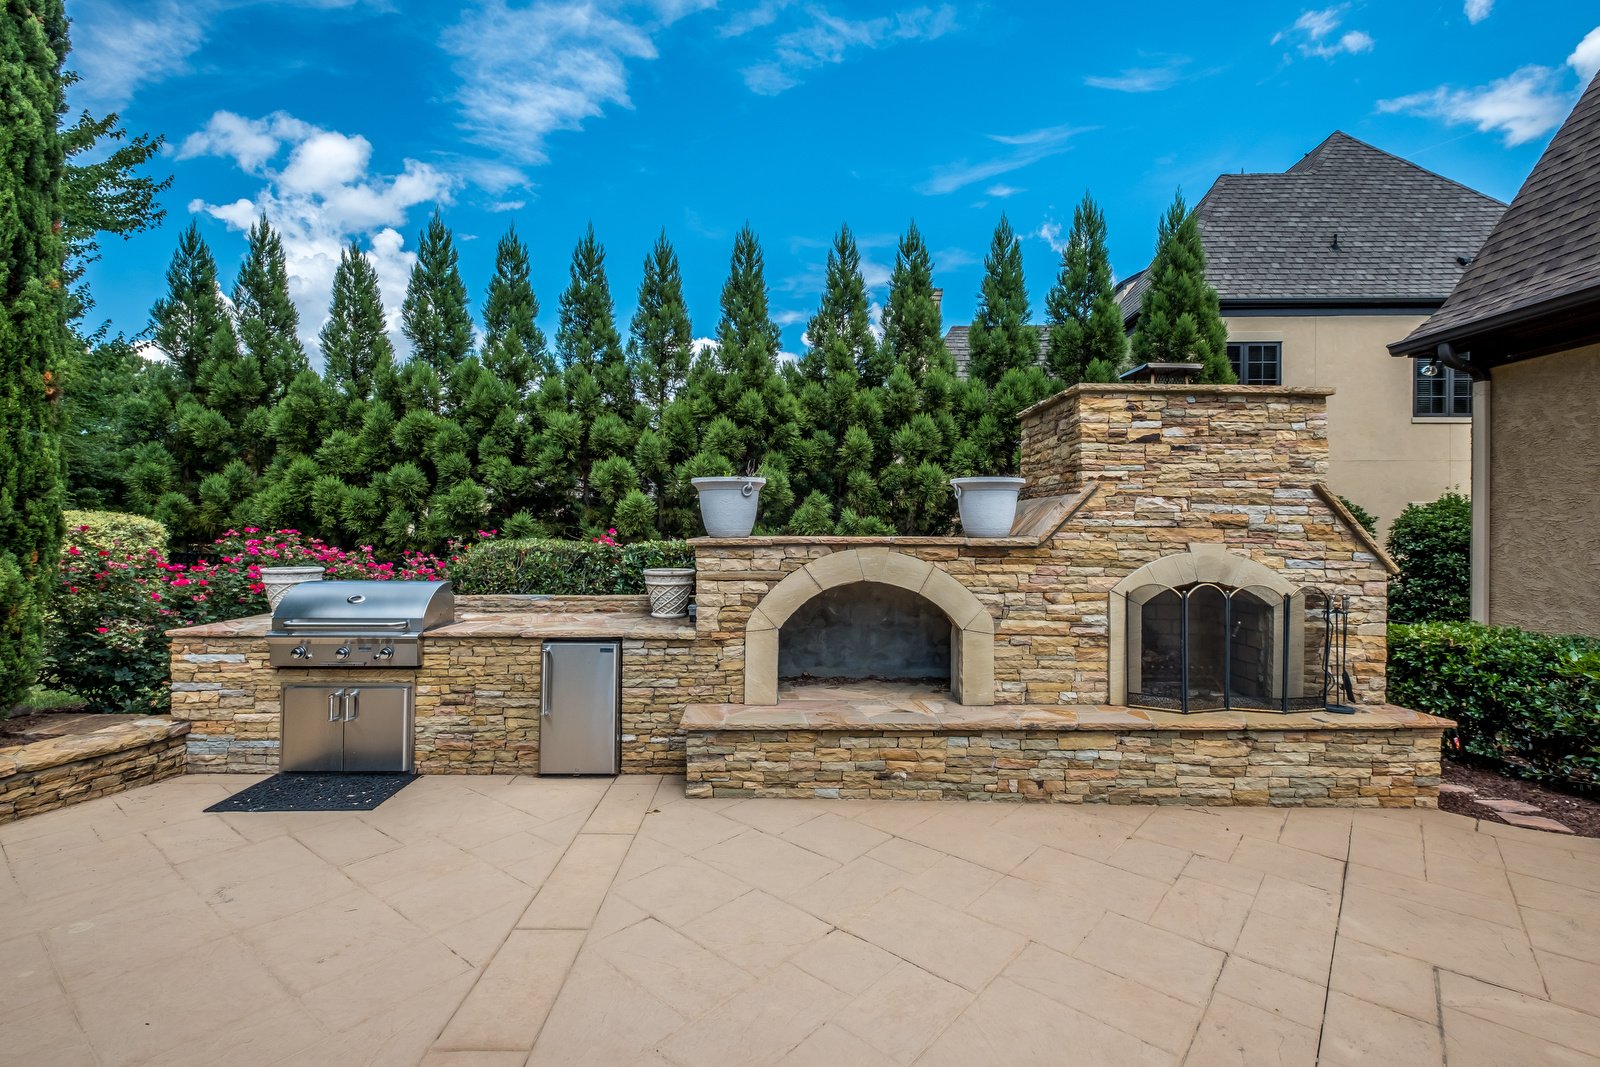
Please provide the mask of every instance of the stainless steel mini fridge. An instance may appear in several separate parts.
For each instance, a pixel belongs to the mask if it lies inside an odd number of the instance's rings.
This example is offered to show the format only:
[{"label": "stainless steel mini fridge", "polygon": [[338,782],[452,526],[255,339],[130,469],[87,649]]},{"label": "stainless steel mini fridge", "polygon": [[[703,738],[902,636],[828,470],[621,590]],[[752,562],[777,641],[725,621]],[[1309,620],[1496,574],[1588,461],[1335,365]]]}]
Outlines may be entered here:
[{"label": "stainless steel mini fridge", "polygon": [[620,645],[612,641],[544,641],[542,656],[542,701],[540,727],[539,772],[543,775],[616,775],[620,768]]}]

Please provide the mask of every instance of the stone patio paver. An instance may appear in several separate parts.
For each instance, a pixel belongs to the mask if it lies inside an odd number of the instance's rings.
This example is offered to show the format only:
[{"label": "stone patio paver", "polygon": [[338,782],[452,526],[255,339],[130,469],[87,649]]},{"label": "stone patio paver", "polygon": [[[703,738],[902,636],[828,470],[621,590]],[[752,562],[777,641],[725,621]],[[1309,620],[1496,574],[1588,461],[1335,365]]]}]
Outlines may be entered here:
[{"label": "stone patio paver", "polygon": [[0,827],[0,1065],[375,1065],[465,1067],[591,1063],[689,1067],[700,1063],[818,1065],[1045,1063],[1188,1064],[1600,1064],[1600,843],[1428,811],[1296,811],[683,799],[681,779],[422,778],[372,813],[209,814],[202,808],[255,778],[191,775]]}]

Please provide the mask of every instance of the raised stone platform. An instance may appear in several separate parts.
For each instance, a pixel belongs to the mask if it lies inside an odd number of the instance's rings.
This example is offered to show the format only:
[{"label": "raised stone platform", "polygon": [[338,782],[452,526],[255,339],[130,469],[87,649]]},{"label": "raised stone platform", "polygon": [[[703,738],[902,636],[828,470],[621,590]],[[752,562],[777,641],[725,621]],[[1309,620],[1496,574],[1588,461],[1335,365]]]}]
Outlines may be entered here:
[{"label": "raised stone platform", "polygon": [[689,796],[947,799],[1281,806],[1437,807],[1441,735],[1453,722],[1390,705],[1365,705],[1353,716],[1321,711],[1289,715],[1239,712],[1180,714],[1112,706],[957,705],[937,693],[869,686],[786,688],[776,706],[690,704],[684,715]]}]

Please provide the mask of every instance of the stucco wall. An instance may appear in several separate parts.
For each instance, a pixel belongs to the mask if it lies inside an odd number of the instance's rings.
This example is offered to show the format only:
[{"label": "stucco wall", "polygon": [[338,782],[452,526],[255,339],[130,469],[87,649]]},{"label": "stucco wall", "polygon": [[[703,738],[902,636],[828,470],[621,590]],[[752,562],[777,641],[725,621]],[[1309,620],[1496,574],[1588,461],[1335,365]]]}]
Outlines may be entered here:
[{"label": "stucco wall", "polygon": [[1599,345],[1507,365],[1492,372],[1490,430],[1489,622],[1546,632],[1600,635],[1600,430],[1596,426],[1596,398],[1600,396],[1600,349]]},{"label": "stucco wall", "polygon": [[1426,316],[1404,314],[1225,317],[1230,341],[1281,341],[1284,386],[1329,386],[1337,391],[1327,401],[1329,426],[1328,485],[1381,518],[1380,534],[1386,537],[1389,524],[1408,503],[1433,500],[1452,487],[1468,493],[1471,480],[1471,428],[1469,420],[1412,418],[1412,361],[1390,357],[1385,345],[1409,334]]}]

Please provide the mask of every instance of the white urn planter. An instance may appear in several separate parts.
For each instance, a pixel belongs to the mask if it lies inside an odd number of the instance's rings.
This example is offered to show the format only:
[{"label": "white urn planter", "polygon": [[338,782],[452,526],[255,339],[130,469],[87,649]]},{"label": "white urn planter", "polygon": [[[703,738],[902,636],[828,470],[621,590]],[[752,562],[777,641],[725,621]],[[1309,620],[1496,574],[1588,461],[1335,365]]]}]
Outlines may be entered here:
[{"label": "white urn planter", "polygon": [[692,479],[692,483],[698,492],[703,523],[709,536],[717,538],[741,538],[751,536],[757,515],[760,491],[765,482],[763,477],[705,477]]},{"label": "white urn planter", "polygon": [[1015,518],[1019,494],[1026,480],[1019,477],[967,477],[950,479],[957,498],[963,532],[968,537],[993,538],[1010,536]]},{"label": "white urn planter", "polygon": [[650,603],[650,615],[659,618],[679,618],[687,615],[689,600],[695,589],[695,570],[691,568],[645,568],[642,573]]},{"label": "white urn planter", "polygon": [[270,607],[274,610],[290,588],[303,582],[323,580],[324,568],[320,566],[287,566],[285,567],[265,567],[260,570],[260,576]]}]

